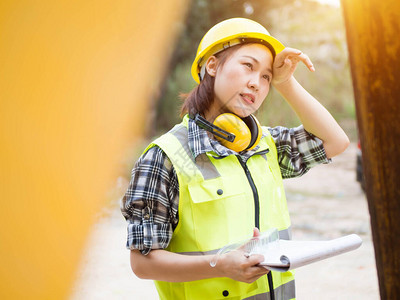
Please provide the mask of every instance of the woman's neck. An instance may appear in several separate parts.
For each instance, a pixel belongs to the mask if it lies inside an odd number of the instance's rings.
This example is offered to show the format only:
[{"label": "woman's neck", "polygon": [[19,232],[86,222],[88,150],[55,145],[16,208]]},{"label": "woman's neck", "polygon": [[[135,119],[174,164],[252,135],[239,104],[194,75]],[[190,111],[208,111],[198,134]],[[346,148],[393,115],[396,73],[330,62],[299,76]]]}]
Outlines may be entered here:
[{"label": "woman's neck", "polygon": [[215,118],[225,112],[219,107],[218,107],[214,104],[215,105],[211,105],[211,106],[204,114],[204,118],[205,116],[206,120],[212,123],[214,122]]}]

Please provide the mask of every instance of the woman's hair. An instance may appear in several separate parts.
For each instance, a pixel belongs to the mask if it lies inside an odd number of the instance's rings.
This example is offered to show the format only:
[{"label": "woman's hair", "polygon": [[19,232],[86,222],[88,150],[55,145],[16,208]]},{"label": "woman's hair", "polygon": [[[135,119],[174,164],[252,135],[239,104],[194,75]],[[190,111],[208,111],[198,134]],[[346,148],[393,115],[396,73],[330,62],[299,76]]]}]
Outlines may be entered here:
[{"label": "woman's hair", "polygon": [[184,100],[184,101],[181,107],[181,117],[186,114],[189,114],[190,116],[194,116],[197,114],[205,115],[204,114],[213,102],[214,98],[214,87],[215,77],[210,76],[206,71],[203,80],[201,80],[199,85],[194,88],[187,94],[181,94],[180,98]]},{"label": "woman's hair", "polygon": [[[214,100],[214,87],[215,77],[209,75],[206,70],[204,77],[200,82],[200,84],[187,94],[181,94],[180,98],[184,100],[184,101],[181,107],[181,117],[187,113],[191,116],[195,116],[196,114],[200,114],[204,116],[205,113],[209,108],[212,104]],[[239,44],[213,55],[218,58],[218,68],[223,66],[227,59],[231,55],[245,44]]]}]

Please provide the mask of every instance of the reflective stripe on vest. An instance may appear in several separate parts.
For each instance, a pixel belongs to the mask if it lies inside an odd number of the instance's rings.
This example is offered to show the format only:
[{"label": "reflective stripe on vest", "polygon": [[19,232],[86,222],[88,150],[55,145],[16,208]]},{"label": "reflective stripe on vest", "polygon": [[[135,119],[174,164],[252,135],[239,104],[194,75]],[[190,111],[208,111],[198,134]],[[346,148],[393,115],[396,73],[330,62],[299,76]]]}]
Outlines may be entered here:
[{"label": "reflective stripe on vest", "polygon": [[[275,295],[275,299],[295,299],[295,282],[296,281],[292,280],[274,289]],[[242,300],[263,300],[270,299],[269,291],[268,293],[264,293],[253,296],[248,297]]]},{"label": "reflective stripe on vest", "polygon": [[[259,220],[261,233],[273,227],[279,230],[281,238],[290,238],[290,221],[279,167],[277,159],[276,147],[268,131],[264,128],[266,136],[259,142],[260,148],[256,151],[264,153],[263,155],[256,154],[249,158],[246,164],[254,183],[259,201],[257,211],[253,191],[249,183],[248,178],[241,164],[236,156],[219,157],[213,152],[201,154],[195,160],[188,147],[187,126],[188,120],[186,116],[182,123],[176,126],[170,131],[152,143],[148,148],[157,145],[165,152],[171,161],[177,174],[179,185],[179,221],[167,250],[178,253],[193,254],[207,254],[214,253],[224,246],[251,237],[255,223],[255,218]],[[252,284],[238,282],[228,278],[214,278],[190,282],[178,283],[155,282],[161,299],[222,299],[226,297],[237,299],[246,299],[250,297],[269,293],[267,278],[263,276]],[[294,277],[291,271],[284,273],[273,272],[273,279],[276,299],[294,299]]]},{"label": "reflective stripe on vest", "polygon": [[[179,254],[195,256],[193,255],[213,255],[217,253],[220,249],[214,249],[214,250],[203,252],[178,252]],[[290,234],[290,228],[288,229],[279,231],[279,239],[287,240],[291,239]]]}]

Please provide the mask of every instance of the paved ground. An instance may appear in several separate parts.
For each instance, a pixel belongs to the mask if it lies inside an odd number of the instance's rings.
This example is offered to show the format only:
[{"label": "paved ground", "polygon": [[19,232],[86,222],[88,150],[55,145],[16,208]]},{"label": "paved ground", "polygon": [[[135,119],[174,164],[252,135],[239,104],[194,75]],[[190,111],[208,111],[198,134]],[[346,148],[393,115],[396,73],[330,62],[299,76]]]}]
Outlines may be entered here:
[{"label": "paved ground", "polygon": [[[367,204],[365,197],[355,179],[355,166],[356,148],[353,143],[348,149],[331,164],[319,166],[315,168],[301,178],[285,181],[289,209],[292,217],[293,239],[300,240],[321,240],[335,238],[352,233],[358,233],[363,240],[363,245],[357,250],[307,266],[300,268],[296,271],[296,279],[297,299],[364,299],[379,299],[378,286]],[[86,251],[72,297],[73,300],[88,299],[117,299],[152,300],[158,298],[152,281],[141,280],[135,277],[129,266],[129,251],[124,248],[126,236],[125,222],[119,211],[119,205],[115,204],[104,211],[104,215],[95,226]]]}]

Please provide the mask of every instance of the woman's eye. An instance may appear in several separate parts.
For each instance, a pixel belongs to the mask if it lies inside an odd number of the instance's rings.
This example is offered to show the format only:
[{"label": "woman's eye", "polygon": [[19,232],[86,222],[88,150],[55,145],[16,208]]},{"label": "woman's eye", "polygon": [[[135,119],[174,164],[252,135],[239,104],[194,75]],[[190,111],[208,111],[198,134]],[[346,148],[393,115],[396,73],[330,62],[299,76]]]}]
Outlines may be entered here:
[{"label": "woman's eye", "polygon": [[253,67],[251,63],[244,63],[244,65],[251,69],[253,68],[251,67]]},{"label": "woman's eye", "polygon": [[269,81],[270,80],[270,76],[268,75],[263,75],[263,78]]}]

